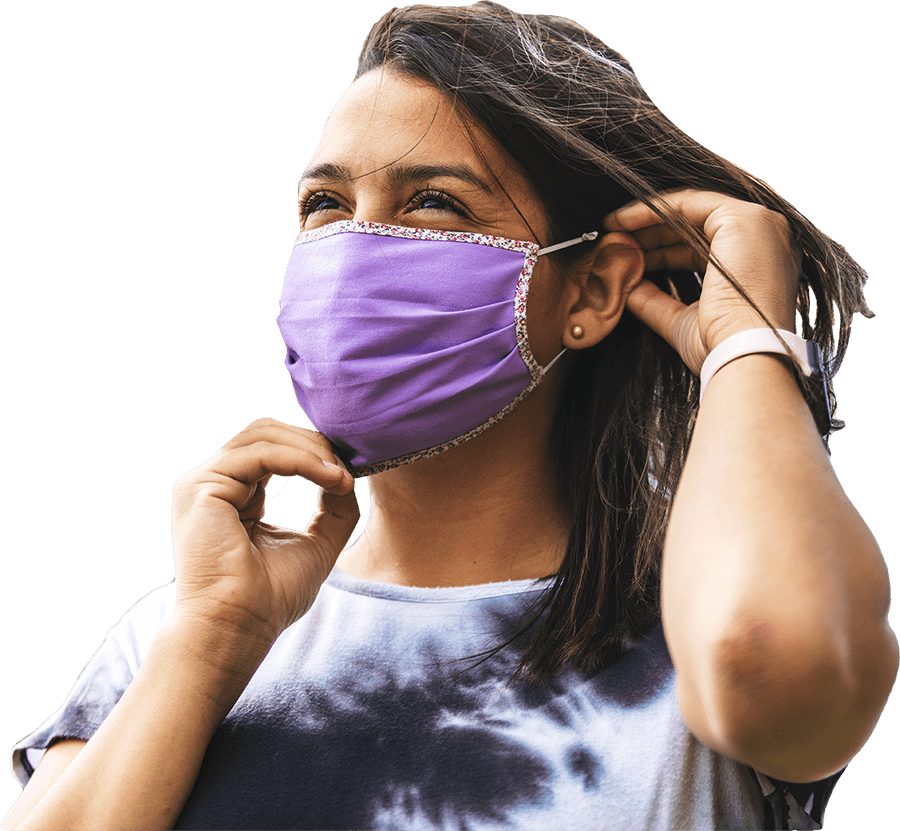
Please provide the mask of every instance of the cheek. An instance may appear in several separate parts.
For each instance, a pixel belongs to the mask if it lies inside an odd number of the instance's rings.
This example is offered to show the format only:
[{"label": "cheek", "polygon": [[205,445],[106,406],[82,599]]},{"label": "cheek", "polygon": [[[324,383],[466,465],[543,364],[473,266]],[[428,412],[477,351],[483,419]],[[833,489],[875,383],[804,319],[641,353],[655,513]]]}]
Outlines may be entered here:
[{"label": "cheek", "polygon": [[531,280],[526,308],[526,320],[529,346],[536,360],[541,366],[545,366],[558,355],[562,348],[562,334],[567,313],[564,288],[566,284],[565,278],[545,258],[539,258]]}]

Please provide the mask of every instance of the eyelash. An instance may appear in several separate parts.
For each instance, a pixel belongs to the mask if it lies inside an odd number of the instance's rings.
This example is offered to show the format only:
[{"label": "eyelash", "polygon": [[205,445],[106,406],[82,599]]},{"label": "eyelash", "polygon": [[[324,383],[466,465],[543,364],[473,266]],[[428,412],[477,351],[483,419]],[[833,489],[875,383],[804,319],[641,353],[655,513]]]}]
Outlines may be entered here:
[{"label": "eyelash", "polygon": [[321,202],[329,200],[338,204],[339,200],[333,195],[324,191],[318,191],[309,195],[300,201],[299,208],[300,216],[304,218],[316,212],[317,206]]},{"label": "eyelash", "polygon": [[[458,201],[453,198],[440,189],[426,189],[415,194],[410,204],[416,203],[420,204],[430,199],[445,203],[448,209],[455,213],[465,216],[466,212]],[[439,208],[423,208],[423,210],[443,210]]]},{"label": "eyelash", "polygon": [[[407,205],[415,209],[427,200],[433,200],[445,203],[446,208],[431,208],[421,207],[422,210],[448,210],[466,217],[467,213],[458,201],[439,189],[429,188],[415,193]],[[299,212],[301,217],[305,218],[318,211],[318,206],[323,202],[330,201],[339,204],[339,199],[334,195],[326,191],[317,191],[302,199],[299,205]]]}]

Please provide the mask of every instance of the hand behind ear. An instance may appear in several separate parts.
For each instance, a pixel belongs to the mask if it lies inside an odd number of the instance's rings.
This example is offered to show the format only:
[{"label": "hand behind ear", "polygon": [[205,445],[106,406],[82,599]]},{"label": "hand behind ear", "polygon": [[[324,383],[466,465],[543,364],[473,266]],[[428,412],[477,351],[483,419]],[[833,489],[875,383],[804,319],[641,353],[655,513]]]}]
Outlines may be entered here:
[{"label": "hand behind ear", "polygon": [[699,301],[687,307],[647,279],[642,279],[626,300],[628,310],[655,332],[664,338],[678,353],[684,363],[695,375],[699,375],[704,360],[708,352],[704,347],[699,337],[698,319]]},{"label": "hand behind ear", "polygon": [[757,204],[747,203],[718,193],[684,190],[665,195],[655,202],[676,211],[704,233],[716,260],[729,272],[761,311],[754,309],[719,270],[705,261],[647,205],[633,202],[605,218],[607,229],[630,232],[643,248],[648,270],[672,269],[705,272],[700,300],[687,307],[644,279],[628,296],[628,309],[674,347],[692,372],[699,374],[703,361],[712,349],[730,335],[743,330],[767,325],[766,318],[773,326],[794,332],[799,276],[799,256],[786,218]]}]

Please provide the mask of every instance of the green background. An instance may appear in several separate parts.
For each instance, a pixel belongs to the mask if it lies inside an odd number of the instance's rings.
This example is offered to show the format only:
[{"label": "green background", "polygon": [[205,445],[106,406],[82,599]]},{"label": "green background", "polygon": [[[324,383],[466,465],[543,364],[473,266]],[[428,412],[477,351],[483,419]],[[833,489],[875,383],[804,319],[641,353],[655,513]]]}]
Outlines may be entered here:
[{"label": "green background", "polygon": [[[3,4],[0,19],[4,79],[3,268],[3,669],[2,744],[9,746],[54,711],[107,629],[135,599],[172,577],[169,525],[170,487],[181,472],[200,463],[247,423],[263,415],[303,424],[283,363],[283,348],[274,322],[282,276],[296,228],[296,184],[331,106],[350,81],[360,43],[385,6],[378,3],[59,3]],[[888,425],[896,423],[897,284],[888,203],[896,141],[888,98],[895,28],[873,2],[855,2],[828,12],[817,2],[598,4],[559,0],[518,0],[517,10],[572,16],[628,56],[649,93],[671,119],[706,146],[766,179],[827,233],[842,242],[873,275],[867,297],[878,319],[856,319],[852,348],[837,383],[846,430],[833,439],[834,462],[846,489],[878,538],[890,566],[899,564],[891,478],[898,462]],[[886,823],[900,735],[900,711],[894,701],[868,745],[846,773],[828,810],[828,831]],[[269,507],[269,520],[303,527],[313,506],[311,489],[294,481]],[[0,808],[13,802],[19,787],[3,778]]]}]

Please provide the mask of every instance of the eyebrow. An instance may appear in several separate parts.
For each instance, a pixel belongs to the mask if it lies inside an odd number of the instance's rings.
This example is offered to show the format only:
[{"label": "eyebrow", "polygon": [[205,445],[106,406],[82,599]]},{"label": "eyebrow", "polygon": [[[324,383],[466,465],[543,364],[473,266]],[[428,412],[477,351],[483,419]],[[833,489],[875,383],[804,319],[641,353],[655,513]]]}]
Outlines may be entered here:
[{"label": "eyebrow", "polygon": [[[388,171],[388,180],[395,185],[408,185],[434,178],[443,177],[455,178],[473,185],[489,193],[493,193],[490,185],[483,180],[470,168],[464,165],[391,165]],[[349,181],[357,177],[351,176],[349,169],[341,165],[330,163],[324,163],[306,170],[301,177],[301,182],[308,180]]]}]

